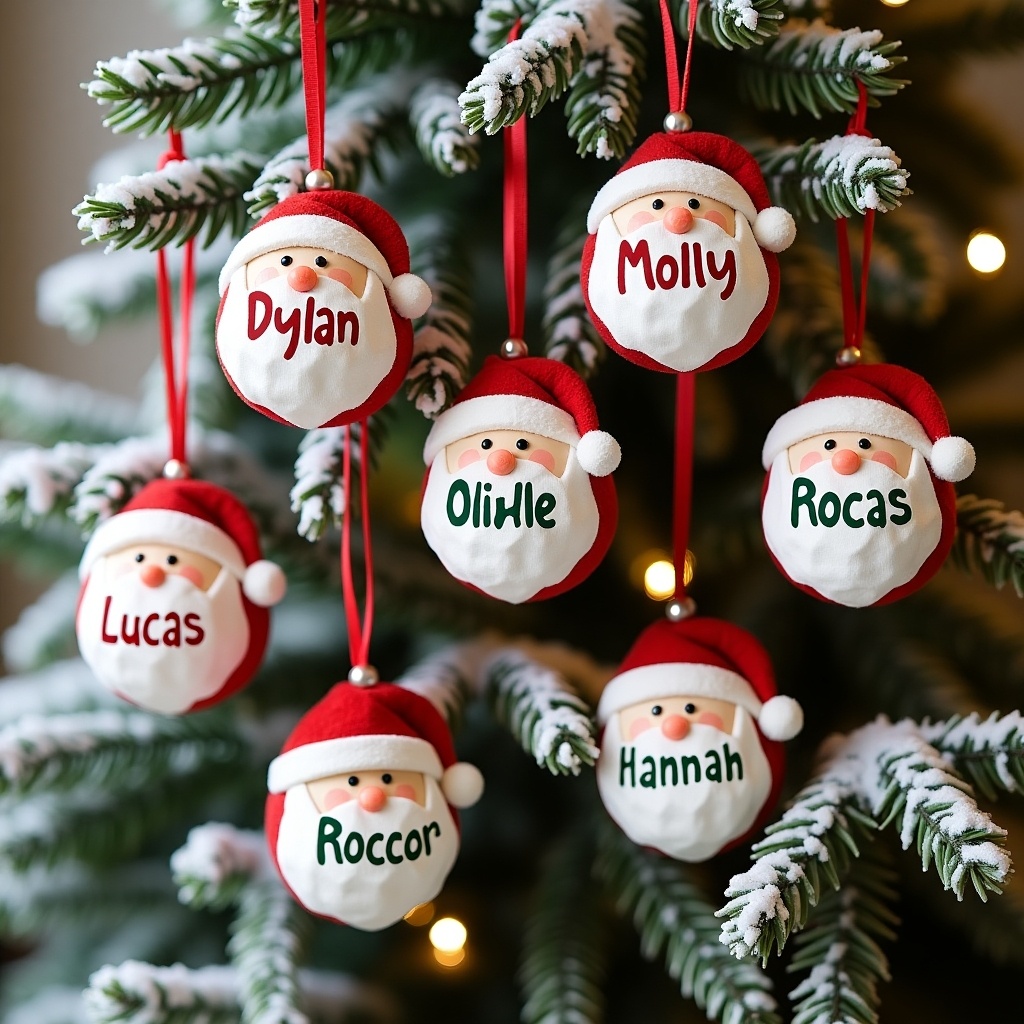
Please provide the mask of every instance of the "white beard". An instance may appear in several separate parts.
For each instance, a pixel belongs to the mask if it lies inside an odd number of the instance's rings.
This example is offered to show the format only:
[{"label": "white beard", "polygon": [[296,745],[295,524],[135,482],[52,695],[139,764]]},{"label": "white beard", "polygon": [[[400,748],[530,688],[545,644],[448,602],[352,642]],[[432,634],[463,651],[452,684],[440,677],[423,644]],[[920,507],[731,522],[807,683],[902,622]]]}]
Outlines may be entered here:
[{"label": "white beard", "polygon": [[[679,861],[703,862],[750,829],[769,796],[772,783],[770,767],[748,712],[737,706],[733,731],[730,736],[711,726],[692,723],[689,734],[681,740],[668,740],[657,727],[646,730],[633,741],[624,742],[619,731],[619,714],[613,714],[605,729],[596,770],[599,791],[607,812],[634,843],[653,848]],[[704,756],[713,750],[719,757],[721,781],[708,780],[706,772],[715,760]],[[681,757],[696,757],[700,763],[700,782],[690,761],[685,786]],[[643,759],[653,757],[653,787],[640,784],[647,767]],[[667,761],[675,762],[679,784],[674,784]],[[634,770],[622,767],[623,756],[632,756]],[[742,780],[732,757],[738,754],[742,765]],[[725,744],[729,747],[730,760],[724,756]]]},{"label": "white beard", "polygon": [[[736,213],[736,238],[706,220],[696,219],[691,230],[681,235],[668,231],[660,221],[648,224],[622,237],[609,214],[598,227],[591,270],[586,285],[590,306],[620,347],[641,353],[679,373],[699,369],[721,352],[741,342],[764,307],[769,293],[769,280],[764,258],[743,215]],[[620,283],[620,246],[629,245],[633,251],[643,241],[651,252],[649,265],[654,287],[649,287],[646,272],[648,265],[643,259],[634,267],[624,258]],[[695,268],[695,244],[699,245],[706,287],[700,287]],[[726,270],[726,260],[735,260],[735,279],[731,292],[723,299],[731,282]],[[709,252],[722,279],[716,279],[708,270]],[[683,272],[688,266],[690,286],[682,288]],[[683,244],[688,245],[686,259],[681,256]],[[673,281],[667,288],[659,285]]]},{"label": "white beard", "polygon": [[[920,453],[914,450],[907,479],[882,464],[864,460],[856,473],[846,476],[836,473],[826,459],[795,475],[789,470],[788,453],[784,450],[775,458],[762,509],[762,522],[766,543],[792,581],[810,587],[827,599],[850,607],[871,606],[894,589],[912,580],[940,541],[942,517],[928,468]],[[850,500],[849,519],[864,523],[852,528],[841,513],[833,526],[823,525],[819,510],[823,496],[832,491],[844,505],[855,491],[863,500]],[[809,480],[816,490],[813,503],[818,526],[811,524],[807,503],[797,505],[798,527],[792,525],[794,481],[800,478]],[[871,525],[867,515],[879,502],[867,496],[875,490],[884,502],[886,525]],[[892,517],[903,518],[906,513],[888,499],[895,490],[906,492],[896,497],[911,510],[911,518],[905,523],[892,522]],[[827,520],[832,518],[837,506],[829,500],[824,510]],[[803,484],[799,493],[809,493]]]},{"label": "white beard", "polygon": [[[94,567],[86,583],[75,623],[81,655],[105,687],[148,711],[172,715],[184,713],[195,704],[219,692],[243,660],[249,645],[249,627],[238,581],[223,568],[207,593],[179,575],[170,574],[159,588],[145,586],[134,570],[108,581],[102,560]],[[177,616],[177,646],[175,640],[172,614]],[[124,635],[138,642],[125,642]]]},{"label": "white beard", "polygon": [[[572,448],[562,477],[556,477],[540,465],[521,458],[512,473],[502,477],[489,472],[483,459],[453,473],[448,472],[443,449],[434,458],[421,504],[421,526],[426,539],[451,575],[493,597],[515,604],[527,601],[543,589],[563,581],[592,547],[599,529],[599,511],[588,474],[583,471]],[[497,529],[494,516],[498,497],[509,507],[518,487],[521,494],[519,524],[507,517]],[[553,495],[556,504],[544,518],[556,524],[544,529],[534,516],[538,499],[544,494]],[[456,481],[464,481],[467,487],[451,498],[456,520],[466,519],[458,526],[449,517],[450,492]],[[467,510],[466,493],[472,505],[480,484],[480,514]],[[532,492],[533,505],[527,514],[527,494]],[[489,493],[483,490],[484,483],[492,485]]]},{"label": "white beard", "polygon": [[[304,783],[287,790],[276,846],[277,863],[283,879],[303,906],[309,911],[367,931],[376,931],[394,924],[416,906],[432,899],[439,894],[459,852],[459,837],[452,815],[434,779],[426,778],[426,806],[407,799],[390,797],[381,811],[366,812],[355,799],[320,815]],[[343,862],[338,864],[337,851],[330,841],[320,842],[321,819],[332,819],[342,827],[340,833],[330,828]],[[430,853],[426,849],[425,830],[429,827]],[[385,863],[375,864],[369,860],[371,854]],[[415,833],[421,842],[409,838]]]},{"label": "white beard", "polygon": [[[244,265],[233,274],[216,331],[217,351],[224,370],[247,401],[272,412],[290,424],[308,429],[318,427],[363,404],[392,369],[397,355],[397,338],[384,288],[378,276],[369,271],[362,299],[338,282],[321,276],[312,292],[296,293],[282,275],[247,291]],[[297,332],[277,330],[276,312],[262,333],[255,330],[265,322],[268,307],[262,299],[250,304],[250,295],[262,292],[269,296],[285,324],[293,311],[299,311]],[[315,315],[306,318],[307,302],[312,301]],[[354,312],[358,326],[343,316]],[[250,339],[250,329],[259,336]]]}]

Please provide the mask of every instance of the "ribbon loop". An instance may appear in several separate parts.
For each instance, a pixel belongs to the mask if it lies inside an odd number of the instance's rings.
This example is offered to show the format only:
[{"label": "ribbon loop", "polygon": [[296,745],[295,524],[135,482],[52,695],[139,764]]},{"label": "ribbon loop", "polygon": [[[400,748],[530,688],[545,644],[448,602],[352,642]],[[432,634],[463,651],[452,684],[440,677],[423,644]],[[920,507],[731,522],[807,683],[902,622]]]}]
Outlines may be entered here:
[{"label": "ribbon loop", "polygon": [[[503,238],[504,275],[510,340],[502,347],[502,355],[509,359],[523,353],[525,325],[525,304],[528,240],[527,141],[527,116],[525,112],[516,122],[504,129]],[[508,41],[512,42],[519,38],[521,23],[518,19],[509,34]]]},{"label": "ribbon loop", "polygon": [[680,81],[674,22],[668,0],[660,0],[660,8],[664,43],[669,112],[685,112],[687,106],[699,0],[679,0],[688,3],[687,38],[687,46],[681,85]]},{"label": "ribbon loop", "polygon": [[324,170],[324,129],[326,98],[326,0],[299,0],[301,57],[309,162],[311,171]]},{"label": "ribbon loop", "polygon": [[365,669],[369,667],[369,656],[374,610],[374,587],[368,480],[369,470],[369,425],[366,419],[359,422],[359,482],[365,576],[364,616],[360,622],[352,565],[351,542],[351,526],[353,501],[352,486],[352,425],[346,425],[343,449],[343,478],[344,500],[341,547],[341,578],[351,664],[354,668]]}]

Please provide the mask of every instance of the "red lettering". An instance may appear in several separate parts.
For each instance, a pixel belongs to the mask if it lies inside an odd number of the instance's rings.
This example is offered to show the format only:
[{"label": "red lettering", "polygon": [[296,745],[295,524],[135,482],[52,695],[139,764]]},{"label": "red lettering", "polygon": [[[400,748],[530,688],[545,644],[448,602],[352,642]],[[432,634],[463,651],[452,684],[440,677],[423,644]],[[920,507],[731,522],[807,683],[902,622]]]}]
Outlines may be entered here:
[{"label": "red lettering", "polygon": [[681,243],[680,258],[680,286],[685,289],[690,287],[691,282],[690,269],[690,246],[688,242]]},{"label": "red lettering", "polygon": [[324,345],[329,347],[333,345],[335,336],[334,331],[334,319],[332,311],[328,308],[324,307],[317,310],[316,313],[317,317],[323,318],[324,322],[316,327],[314,333],[314,338],[318,345]]},{"label": "red lettering", "polygon": [[728,299],[734,291],[736,285],[737,275],[735,254],[731,249],[724,254],[722,266],[720,270],[716,267],[715,255],[713,251],[707,251],[707,261],[708,271],[712,278],[718,281],[727,279],[728,283],[719,296],[723,301]]},{"label": "red lettering", "polygon": [[146,644],[152,646],[159,646],[159,640],[151,637],[149,631],[150,626],[159,619],[158,613],[152,613],[147,616],[143,625],[142,632],[143,638]]},{"label": "red lettering", "polygon": [[618,292],[623,296],[626,292],[626,283],[625,278],[627,261],[634,268],[642,263],[644,276],[647,288],[652,291],[656,288],[652,268],[648,240],[640,239],[635,249],[624,238],[620,243],[618,265]]},{"label": "red lettering", "polygon": [[205,632],[201,625],[201,620],[198,614],[194,613],[187,613],[184,618],[184,624],[186,628],[193,631],[192,635],[185,638],[186,645],[195,646],[201,643],[205,637]]},{"label": "red lettering", "polygon": [[313,296],[307,297],[304,325],[303,330],[303,339],[305,344],[310,344],[312,340],[313,321],[315,301]]},{"label": "red lettering", "polygon": [[179,615],[174,612],[170,612],[165,617],[169,627],[165,632],[163,638],[163,642],[165,646],[174,647],[181,647],[181,624]]},{"label": "red lettering", "polygon": [[113,644],[117,643],[117,635],[108,633],[107,628],[108,617],[112,601],[112,597],[107,595],[104,605],[103,617],[101,627],[101,638],[104,643]]},{"label": "red lettering", "polygon": [[[255,340],[262,336],[269,326],[272,318],[273,304],[271,297],[265,292],[257,290],[250,293],[248,305],[248,336],[249,340]],[[263,307],[262,319],[257,326],[256,317],[257,305],[262,303]]]},{"label": "red lettering", "polygon": [[658,261],[656,268],[656,275],[659,286],[664,289],[669,289],[675,286],[678,277],[679,269],[677,264],[671,255],[664,255]]},{"label": "red lettering", "polygon": [[693,267],[695,282],[699,288],[705,288],[707,283],[704,274],[704,270],[702,258],[702,249],[699,242],[693,242]]},{"label": "red lettering", "polygon": [[122,616],[121,636],[122,640],[126,643],[133,646],[140,646],[140,620],[139,616],[134,616],[134,630],[130,634],[128,631],[128,623],[129,617],[125,615]]},{"label": "red lettering", "polygon": [[297,348],[301,322],[301,311],[297,308],[293,309],[286,319],[282,317],[282,311],[281,307],[275,307],[274,314],[274,326],[281,335],[290,332],[291,337],[284,353],[284,360],[291,360]]},{"label": "red lettering", "polygon": [[354,312],[348,312],[338,311],[337,315],[338,325],[338,340],[339,344],[344,344],[346,337],[346,333],[350,331],[351,334],[350,343],[354,348],[358,343],[359,337],[359,320],[358,315]]}]

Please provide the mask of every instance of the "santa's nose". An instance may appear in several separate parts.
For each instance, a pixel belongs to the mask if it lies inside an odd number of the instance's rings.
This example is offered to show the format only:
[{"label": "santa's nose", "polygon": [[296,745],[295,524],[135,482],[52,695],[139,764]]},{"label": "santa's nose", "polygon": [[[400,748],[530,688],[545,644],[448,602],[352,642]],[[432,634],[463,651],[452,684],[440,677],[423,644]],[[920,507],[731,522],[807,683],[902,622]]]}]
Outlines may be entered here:
[{"label": "santa's nose", "polygon": [[694,219],[692,214],[686,207],[674,207],[668,211],[663,220],[665,226],[670,232],[681,234],[688,232],[693,227]]},{"label": "santa's nose", "polygon": [[313,289],[317,283],[318,277],[317,273],[311,267],[300,265],[292,268],[288,271],[287,280],[290,286],[296,291],[305,292]]},{"label": "santa's nose", "polygon": [[385,793],[381,788],[374,786],[368,786],[361,791],[358,798],[361,807],[368,812],[376,812],[382,809],[386,801],[387,797]]},{"label": "santa's nose", "polygon": [[144,585],[155,588],[161,586],[166,577],[166,572],[159,565],[149,564],[144,567],[140,573],[140,580]]},{"label": "santa's nose", "polygon": [[516,458],[511,452],[505,449],[497,449],[490,452],[487,457],[486,463],[489,470],[496,475],[506,475],[512,472],[516,465]]},{"label": "santa's nose", "polygon": [[861,458],[855,451],[848,449],[841,449],[833,454],[831,461],[832,468],[838,473],[844,475],[850,475],[854,473],[859,469],[861,462]]},{"label": "santa's nose", "polygon": [[680,740],[684,738],[690,730],[690,723],[685,717],[678,715],[668,715],[662,723],[661,730],[664,736],[671,740]]}]

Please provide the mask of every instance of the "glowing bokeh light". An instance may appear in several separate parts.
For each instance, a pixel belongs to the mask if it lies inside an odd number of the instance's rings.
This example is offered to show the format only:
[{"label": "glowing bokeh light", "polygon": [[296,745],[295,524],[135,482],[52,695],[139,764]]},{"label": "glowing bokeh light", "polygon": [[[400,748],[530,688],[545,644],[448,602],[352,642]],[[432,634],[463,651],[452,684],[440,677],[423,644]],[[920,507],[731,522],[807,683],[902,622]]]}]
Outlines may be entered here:
[{"label": "glowing bokeh light", "polygon": [[467,940],[467,929],[461,922],[454,918],[446,917],[440,919],[433,924],[429,932],[429,939],[435,950],[445,953],[452,954],[463,950]]},{"label": "glowing bokeh light", "polygon": [[976,231],[969,240],[966,253],[968,262],[975,271],[984,274],[994,273],[1002,268],[1006,259],[1006,251],[1005,246],[999,238],[990,232],[986,231]]}]

